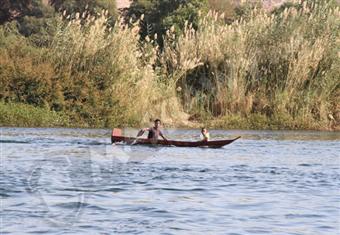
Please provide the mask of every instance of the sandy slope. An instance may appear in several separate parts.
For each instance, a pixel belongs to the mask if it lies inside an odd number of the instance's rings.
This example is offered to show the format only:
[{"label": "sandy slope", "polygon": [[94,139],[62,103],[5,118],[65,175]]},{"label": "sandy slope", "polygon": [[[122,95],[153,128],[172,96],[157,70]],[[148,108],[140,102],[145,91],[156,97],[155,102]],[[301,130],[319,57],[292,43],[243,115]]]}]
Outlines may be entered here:
[{"label": "sandy slope", "polygon": [[129,0],[116,0],[116,4],[118,9],[125,8],[129,7],[131,3],[131,1]]}]

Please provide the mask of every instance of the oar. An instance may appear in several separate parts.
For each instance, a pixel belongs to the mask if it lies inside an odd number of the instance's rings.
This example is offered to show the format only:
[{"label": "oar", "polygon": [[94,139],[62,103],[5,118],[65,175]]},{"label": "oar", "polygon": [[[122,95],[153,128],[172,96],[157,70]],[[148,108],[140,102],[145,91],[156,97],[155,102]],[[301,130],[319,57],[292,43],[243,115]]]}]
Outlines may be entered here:
[{"label": "oar", "polygon": [[134,141],[133,141],[131,145],[135,145],[139,138],[140,137],[144,134],[145,131],[144,130],[140,130],[137,135],[137,136]]}]

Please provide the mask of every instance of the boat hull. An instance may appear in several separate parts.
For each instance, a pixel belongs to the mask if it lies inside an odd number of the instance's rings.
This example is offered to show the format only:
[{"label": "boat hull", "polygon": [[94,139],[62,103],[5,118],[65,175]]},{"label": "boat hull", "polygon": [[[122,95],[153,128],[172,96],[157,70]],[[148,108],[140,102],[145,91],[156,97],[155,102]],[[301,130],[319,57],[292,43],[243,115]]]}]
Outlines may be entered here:
[{"label": "boat hull", "polygon": [[166,146],[187,147],[203,147],[216,148],[220,148],[231,143],[240,138],[240,137],[234,138],[236,139],[225,140],[203,141],[190,141],[162,140],[157,140],[141,138],[126,137],[118,135],[112,135],[111,138],[111,142],[113,143],[117,143],[122,142],[127,144],[138,145],[160,146]]}]

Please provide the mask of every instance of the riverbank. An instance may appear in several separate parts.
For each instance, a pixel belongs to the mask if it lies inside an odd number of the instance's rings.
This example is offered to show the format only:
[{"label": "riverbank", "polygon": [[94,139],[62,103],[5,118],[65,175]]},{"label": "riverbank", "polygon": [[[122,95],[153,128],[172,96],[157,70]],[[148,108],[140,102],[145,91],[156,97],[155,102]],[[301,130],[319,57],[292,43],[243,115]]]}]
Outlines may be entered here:
[{"label": "riverbank", "polygon": [[45,108],[40,108],[25,104],[15,103],[8,103],[0,102],[0,126],[26,127],[72,127],[69,117],[65,114],[60,112],[51,111]]},{"label": "riverbank", "polygon": [[[169,127],[200,127],[204,125],[210,128],[237,129],[290,129],[337,130],[340,122],[339,103],[339,56],[334,48],[338,48],[337,18],[340,9],[324,2],[318,4],[289,5],[271,12],[255,8],[229,23],[218,13],[210,12],[197,18],[196,25],[186,23],[181,30],[171,26],[164,35],[150,35],[141,43],[142,22],[129,25],[108,25],[109,17],[105,14],[93,18],[78,14],[66,13],[51,18],[50,32],[45,38],[40,35],[27,36],[20,34],[21,28],[13,21],[0,26],[0,102],[13,102],[2,105],[1,124],[13,126],[66,126],[87,127],[142,126],[158,117]],[[162,36],[162,43],[157,41]]]},{"label": "riverbank", "polygon": [[[309,122],[301,118],[293,120],[288,116],[284,117],[283,115],[270,118],[260,114],[253,114],[246,117],[236,114],[232,114],[219,118],[207,118],[204,120],[177,120],[177,122],[169,119],[164,123],[165,127],[180,128],[199,128],[203,126],[213,129],[232,129],[255,130],[312,130],[335,131],[340,131],[340,125],[330,120],[327,122]],[[0,102],[0,126],[21,127],[66,127],[89,128],[111,128],[115,126],[126,127],[138,127],[150,124],[148,123],[143,123],[133,124],[125,121],[126,119],[117,120],[117,122],[111,125],[95,125],[79,119],[75,120],[75,116],[61,112],[50,111],[46,108],[35,107],[30,105],[17,103],[8,103]]]}]

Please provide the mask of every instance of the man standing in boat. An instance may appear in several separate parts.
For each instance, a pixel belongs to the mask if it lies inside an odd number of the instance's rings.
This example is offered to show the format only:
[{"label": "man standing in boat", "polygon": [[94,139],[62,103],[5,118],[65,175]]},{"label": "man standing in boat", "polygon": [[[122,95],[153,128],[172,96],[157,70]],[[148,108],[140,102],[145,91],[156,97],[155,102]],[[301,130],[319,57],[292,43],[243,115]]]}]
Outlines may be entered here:
[{"label": "man standing in boat", "polygon": [[139,137],[143,135],[145,131],[148,131],[148,139],[155,141],[157,141],[159,136],[163,138],[166,142],[168,140],[166,139],[161,131],[161,121],[160,119],[156,119],[154,122],[154,126],[150,128],[145,128],[139,131],[137,135],[137,137]]}]

